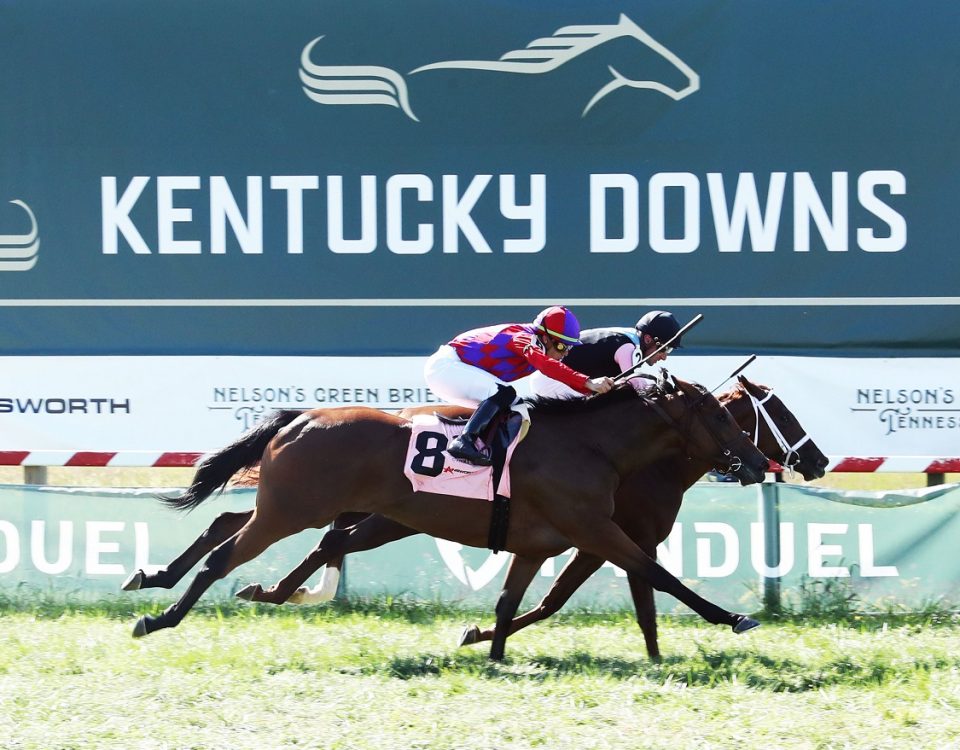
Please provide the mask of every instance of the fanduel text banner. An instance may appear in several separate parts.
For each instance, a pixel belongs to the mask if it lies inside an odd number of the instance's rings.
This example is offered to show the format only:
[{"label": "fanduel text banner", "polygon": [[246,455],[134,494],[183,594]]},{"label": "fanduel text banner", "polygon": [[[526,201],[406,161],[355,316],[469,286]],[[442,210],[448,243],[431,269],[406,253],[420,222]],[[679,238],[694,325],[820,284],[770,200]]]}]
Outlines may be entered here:
[{"label": "fanduel text banner", "polygon": [[[759,488],[700,482],[691,489],[669,536],[657,549],[658,562],[710,600],[739,611],[755,611],[760,605],[763,577],[779,578],[785,602],[796,604],[800,585],[842,584],[858,595],[858,607],[925,607],[933,601],[956,602],[960,594],[957,562],[953,551],[960,514],[960,488],[955,486],[915,491],[905,507],[867,508],[830,500],[828,490],[781,485],[780,546],[771,563],[764,555],[764,531],[758,508]],[[221,512],[246,510],[254,506],[254,490],[228,490],[186,516],[165,508],[147,492],[9,487],[0,487],[0,591],[26,596],[35,593],[91,598],[110,597],[145,602],[179,596],[192,578],[191,573],[170,592],[160,589],[122,593],[120,583],[138,568],[151,571],[177,557]],[[345,572],[347,593],[361,596],[407,596],[417,599],[494,605],[510,556],[419,535],[370,551],[349,556]],[[308,530],[278,543],[213,586],[206,596],[215,599],[228,597],[247,583],[273,584],[300,562],[322,536],[322,530]],[[629,607],[629,588],[623,571],[607,563],[577,593],[570,606]],[[544,562],[524,601],[529,607],[550,588],[570,552]],[[672,597],[657,594],[658,610],[689,612]],[[322,571],[307,581],[311,588],[319,583]]]}]

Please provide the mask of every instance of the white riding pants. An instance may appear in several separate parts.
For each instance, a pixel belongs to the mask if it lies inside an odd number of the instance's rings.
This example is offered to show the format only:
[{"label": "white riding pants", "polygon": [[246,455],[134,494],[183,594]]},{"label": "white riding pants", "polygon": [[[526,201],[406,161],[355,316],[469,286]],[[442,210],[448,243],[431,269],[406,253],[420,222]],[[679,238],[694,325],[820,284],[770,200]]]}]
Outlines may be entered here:
[{"label": "white riding pants", "polygon": [[582,398],[584,395],[563,383],[549,377],[541,372],[537,371],[530,376],[530,385],[533,396],[541,396],[555,398],[568,398],[577,397]]},{"label": "white riding pants", "polygon": [[447,402],[471,408],[475,408],[480,402],[496,393],[500,384],[509,385],[494,375],[477,367],[462,362],[452,346],[444,345],[426,360],[424,371],[426,383],[433,392]]}]

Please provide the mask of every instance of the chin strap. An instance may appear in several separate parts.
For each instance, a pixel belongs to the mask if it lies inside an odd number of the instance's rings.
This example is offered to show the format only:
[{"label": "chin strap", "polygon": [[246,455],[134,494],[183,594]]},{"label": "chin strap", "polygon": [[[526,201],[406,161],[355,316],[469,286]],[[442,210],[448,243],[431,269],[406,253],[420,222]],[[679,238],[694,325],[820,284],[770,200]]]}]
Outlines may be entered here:
[{"label": "chin strap", "polygon": [[792,476],[794,471],[793,467],[799,460],[797,449],[810,440],[810,436],[806,433],[794,444],[790,445],[781,431],[763,405],[772,397],[772,390],[762,399],[758,399],[746,390],[754,409],[756,421],[756,432],[753,443],[759,447],[760,421],[761,414],[763,419],[784,455],[782,465],[786,467]]}]

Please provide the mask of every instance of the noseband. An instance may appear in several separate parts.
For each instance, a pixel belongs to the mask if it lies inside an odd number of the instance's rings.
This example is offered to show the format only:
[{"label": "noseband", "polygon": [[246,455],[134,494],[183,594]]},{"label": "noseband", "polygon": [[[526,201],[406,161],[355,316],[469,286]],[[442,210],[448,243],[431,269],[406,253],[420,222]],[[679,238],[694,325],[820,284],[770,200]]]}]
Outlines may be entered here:
[{"label": "noseband", "polygon": [[782,465],[786,467],[792,475],[794,468],[800,459],[797,449],[810,440],[810,436],[806,433],[797,441],[791,445],[768,412],[764,405],[774,394],[769,390],[763,399],[758,399],[744,387],[754,409],[756,424],[755,433],[753,439],[755,445],[759,448],[759,440],[761,421],[762,417],[783,454]]}]

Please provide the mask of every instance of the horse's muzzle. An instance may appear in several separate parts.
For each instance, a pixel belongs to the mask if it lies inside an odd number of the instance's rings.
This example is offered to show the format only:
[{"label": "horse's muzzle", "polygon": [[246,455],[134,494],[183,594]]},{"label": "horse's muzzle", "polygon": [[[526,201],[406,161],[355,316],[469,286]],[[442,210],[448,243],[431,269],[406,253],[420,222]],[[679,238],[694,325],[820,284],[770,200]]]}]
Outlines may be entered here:
[{"label": "horse's muzzle", "polygon": [[763,465],[758,464],[756,465],[745,463],[737,456],[730,457],[730,468],[729,473],[736,477],[742,486],[763,482],[769,465],[765,459]]}]

